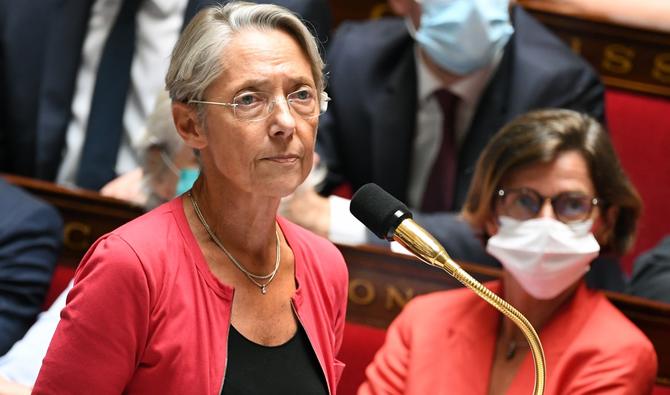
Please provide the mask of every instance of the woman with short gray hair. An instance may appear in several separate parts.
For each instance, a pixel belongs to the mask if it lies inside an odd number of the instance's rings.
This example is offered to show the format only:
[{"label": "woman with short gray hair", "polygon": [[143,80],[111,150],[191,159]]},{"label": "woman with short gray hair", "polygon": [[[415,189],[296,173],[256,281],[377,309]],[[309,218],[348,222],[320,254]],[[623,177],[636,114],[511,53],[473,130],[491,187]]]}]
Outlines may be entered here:
[{"label": "woman with short gray hair", "polygon": [[316,90],[321,93],[324,89],[323,69],[324,64],[319,52],[317,42],[299,18],[282,8],[271,5],[259,5],[251,7],[242,1],[225,6],[213,7],[200,12],[185,29],[179,42],[174,49],[171,63],[166,76],[166,86],[173,101],[187,102],[191,100],[202,100],[206,90],[234,60],[231,56],[226,56],[226,49],[239,32],[251,29],[262,31],[279,30],[286,32],[295,40],[308,60]]},{"label": "woman with short gray hair", "polygon": [[171,97],[174,124],[185,145],[199,153],[202,171],[190,191],[99,239],[80,264],[71,293],[37,381],[34,393],[86,393],[107,394],[132,393],[227,394],[289,393],[334,394],[344,365],[335,359],[341,344],[346,311],[347,271],[342,256],[332,244],[276,215],[281,198],[292,193],[310,173],[319,116],[325,109],[327,97],[323,92],[322,64],[314,38],[295,15],[278,6],[237,2],[202,10],[185,29],[174,50],[166,82]]}]

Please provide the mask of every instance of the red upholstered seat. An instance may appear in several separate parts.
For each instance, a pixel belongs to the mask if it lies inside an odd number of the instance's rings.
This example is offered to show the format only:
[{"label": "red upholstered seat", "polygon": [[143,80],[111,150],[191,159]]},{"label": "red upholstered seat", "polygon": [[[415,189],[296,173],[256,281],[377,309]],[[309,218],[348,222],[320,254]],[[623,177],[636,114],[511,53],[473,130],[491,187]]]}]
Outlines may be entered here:
[{"label": "red upholstered seat", "polygon": [[670,161],[667,154],[670,149],[670,99],[647,95],[642,95],[609,88],[606,93],[606,110],[608,125],[612,140],[624,168],[641,195],[644,205],[644,211],[640,222],[637,241],[632,251],[625,258],[623,263],[625,271],[630,272],[634,257],[656,245],[664,235],[670,234],[670,171]]},{"label": "red upholstered seat", "polygon": [[74,276],[75,268],[68,266],[61,265],[57,265],[55,269],[49,289],[43,306],[44,310],[48,309],[54,301],[61,293],[67,286],[69,282]]},{"label": "red upholstered seat", "polygon": [[[623,260],[624,269],[630,273],[634,258],[658,243],[663,236],[670,235],[670,175],[670,161],[667,154],[670,149],[670,99],[633,93],[609,88],[606,93],[606,111],[608,119],[608,125],[612,140],[624,168],[641,195],[644,205],[643,214],[639,224],[637,241],[633,249]],[[657,386],[652,395],[670,395],[670,388]]]},{"label": "red upholstered seat", "polygon": [[363,382],[365,378],[365,369],[385,340],[385,330],[355,323],[347,322],[345,325],[343,343],[339,354],[338,359],[345,363],[346,367],[344,371],[338,387],[338,394],[343,395],[350,395],[355,394],[357,389]]}]

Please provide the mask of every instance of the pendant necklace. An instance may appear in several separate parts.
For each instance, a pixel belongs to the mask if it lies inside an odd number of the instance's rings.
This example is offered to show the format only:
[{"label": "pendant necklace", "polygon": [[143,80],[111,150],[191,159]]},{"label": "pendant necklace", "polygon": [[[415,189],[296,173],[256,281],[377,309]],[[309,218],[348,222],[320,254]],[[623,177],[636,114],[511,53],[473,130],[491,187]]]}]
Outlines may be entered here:
[{"label": "pendant necklace", "polygon": [[506,360],[510,360],[514,358],[516,353],[517,349],[521,347],[527,347],[528,345],[527,343],[523,342],[519,342],[516,340],[512,340],[507,346],[507,350],[505,356]]},{"label": "pendant necklace", "polygon": [[249,271],[227,250],[223,244],[214,233],[206,221],[200,209],[192,190],[188,190],[187,194],[191,201],[196,214],[206,231],[212,240],[244,275],[254,284],[258,287],[264,296],[267,292],[267,287],[274,279],[278,271],[280,264],[280,247],[279,234],[275,225],[276,247],[276,256],[274,268],[271,272],[265,275],[257,275]]}]

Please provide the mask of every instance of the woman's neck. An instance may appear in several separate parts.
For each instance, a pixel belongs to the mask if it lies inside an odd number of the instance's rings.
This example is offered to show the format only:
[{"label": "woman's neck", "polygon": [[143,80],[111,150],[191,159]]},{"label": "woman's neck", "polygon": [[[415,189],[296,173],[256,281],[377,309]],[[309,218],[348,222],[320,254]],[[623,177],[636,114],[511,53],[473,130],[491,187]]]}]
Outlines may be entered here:
[{"label": "woman's neck", "polygon": [[[546,300],[540,300],[533,297],[526,292],[518,283],[509,272],[503,271],[504,299],[523,314],[537,332],[551,319],[566,301],[572,297],[580,283],[579,281],[554,298]],[[504,319],[500,328],[499,339],[506,343],[526,341],[522,331],[509,319]]]},{"label": "woman's neck", "polygon": [[274,250],[276,246],[276,214],[280,199],[263,197],[235,192],[231,192],[200,179],[194,185],[191,192],[204,220],[218,240],[235,256],[247,255],[254,258],[251,262],[265,262],[272,263],[270,259],[265,259],[267,255],[275,255]]}]

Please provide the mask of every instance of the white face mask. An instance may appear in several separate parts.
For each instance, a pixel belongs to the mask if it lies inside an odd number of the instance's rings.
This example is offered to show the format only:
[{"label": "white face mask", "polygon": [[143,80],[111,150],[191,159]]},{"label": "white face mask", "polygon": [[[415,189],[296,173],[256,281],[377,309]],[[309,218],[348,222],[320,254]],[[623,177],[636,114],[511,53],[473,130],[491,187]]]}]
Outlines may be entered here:
[{"label": "white face mask", "polygon": [[523,221],[516,220],[508,217],[500,217],[500,226],[497,234],[489,239],[487,245],[487,252],[498,259],[506,270],[511,273],[524,290],[537,299],[552,299],[580,279],[589,269],[590,262],[599,254],[600,246],[591,232],[593,220],[567,225],[551,218],[540,218]]}]

